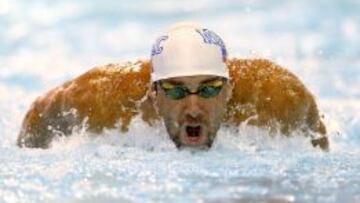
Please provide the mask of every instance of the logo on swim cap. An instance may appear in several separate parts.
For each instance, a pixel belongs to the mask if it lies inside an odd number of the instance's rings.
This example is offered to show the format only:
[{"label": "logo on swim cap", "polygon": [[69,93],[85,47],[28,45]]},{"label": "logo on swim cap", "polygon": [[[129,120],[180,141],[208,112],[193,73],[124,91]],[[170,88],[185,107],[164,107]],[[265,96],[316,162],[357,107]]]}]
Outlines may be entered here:
[{"label": "logo on swim cap", "polygon": [[168,39],[168,36],[166,35],[164,36],[160,36],[156,41],[152,48],[151,55],[152,56],[154,56],[160,54],[163,50],[162,42]]},{"label": "logo on swim cap", "polygon": [[221,48],[222,58],[225,63],[227,57],[227,53],[225,45],[221,38],[214,32],[210,30],[206,29],[200,29],[202,30],[197,29],[196,30],[202,37],[204,41],[204,43],[217,45],[218,46]]}]

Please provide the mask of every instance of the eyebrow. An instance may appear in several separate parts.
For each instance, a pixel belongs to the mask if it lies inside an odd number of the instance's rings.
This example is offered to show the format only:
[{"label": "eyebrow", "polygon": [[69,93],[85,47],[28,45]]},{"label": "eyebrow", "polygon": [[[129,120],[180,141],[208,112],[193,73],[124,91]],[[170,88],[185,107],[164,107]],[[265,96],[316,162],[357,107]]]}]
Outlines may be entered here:
[{"label": "eyebrow", "polygon": [[201,84],[207,83],[217,80],[221,80],[221,78],[219,77],[216,77],[212,78],[206,79],[201,82]]},{"label": "eyebrow", "polygon": [[168,79],[170,80],[166,80],[162,82],[170,83],[174,85],[182,85],[185,83],[178,81],[177,81],[173,79]]},{"label": "eyebrow", "polygon": [[[184,85],[184,83],[180,81],[178,81],[175,79],[169,79],[162,82],[165,82],[170,83],[174,85]],[[219,77],[212,77],[214,78],[209,78],[204,80],[199,83],[202,84],[203,84],[211,82],[215,80],[221,80],[221,78]]]}]

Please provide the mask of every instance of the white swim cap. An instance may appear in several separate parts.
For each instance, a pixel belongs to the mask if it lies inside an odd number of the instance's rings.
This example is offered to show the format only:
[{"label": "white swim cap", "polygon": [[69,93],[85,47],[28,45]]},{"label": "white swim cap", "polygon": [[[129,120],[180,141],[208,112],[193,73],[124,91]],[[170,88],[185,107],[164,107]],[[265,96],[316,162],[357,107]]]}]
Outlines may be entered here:
[{"label": "white swim cap", "polygon": [[215,33],[194,23],[178,23],[171,27],[167,33],[159,37],[158,38],[153,46],[151,54],[151,61],[153,69],[151,76],[153,82],[154,81],[168,78],[184,76],[207,75],[214,75],[229,78],[229,73],[225,61],[226,61],[227,53],[224,43],[220,37]]}]

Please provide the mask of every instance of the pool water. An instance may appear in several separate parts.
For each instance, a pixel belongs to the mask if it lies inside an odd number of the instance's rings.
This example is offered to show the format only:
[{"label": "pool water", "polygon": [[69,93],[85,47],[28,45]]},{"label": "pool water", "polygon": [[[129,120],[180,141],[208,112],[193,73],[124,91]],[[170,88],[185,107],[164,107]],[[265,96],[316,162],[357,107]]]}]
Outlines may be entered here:
[{"label": "pool water", "polygon": [[[197,1],[184,0],[180,2],[160,0],[148,1],[97,1],[75,2],[70,0],[37,2],[10,0],[0,0],[0,202],[254,202],[360,202],[360,34],[360,3],[354,0],[338,1],[311,1],[259,0],[245,1],[225,0],[220,2],[211,0]],[[116,129],[108,129],[100,135],[89,134],[81,128],[68,138],[55,140],[50,149],[20,149],[15,144],[22,120],[31,103],[36,97],[97,65],[121,62],[138,58],[149,58],[152,41],[172,23],[185,20],[198,21],[214,30],[224,39],[230,55],[242,58],[268,58],[294,72],[314,94],[326,125],[331,144],[331,151],[326,153],[311,146],[309,140],[301,135],[288,138],[280,136],[269,137],[263,130],[247,126],[220,129],[213,147],[208,151],[177,150],[167,135],[163,125],[159,124],[152,129],[137,117],[126,134],[122,134]]]}]

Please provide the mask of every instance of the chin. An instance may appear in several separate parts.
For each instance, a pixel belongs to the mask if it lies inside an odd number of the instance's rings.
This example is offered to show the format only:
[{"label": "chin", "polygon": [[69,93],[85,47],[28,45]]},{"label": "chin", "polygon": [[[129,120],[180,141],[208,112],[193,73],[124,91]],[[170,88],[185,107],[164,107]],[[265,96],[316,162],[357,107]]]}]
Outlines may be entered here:
[{"label": "chin", "polygon": [[180,150],[184,150],[195,151],[206,151],[210,149],[212,147],[210,147],[206,145],[194,146],[185,145],[181,145],[177,148]]}]

